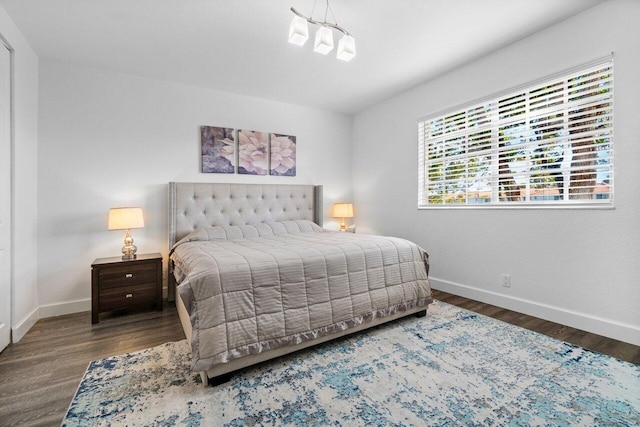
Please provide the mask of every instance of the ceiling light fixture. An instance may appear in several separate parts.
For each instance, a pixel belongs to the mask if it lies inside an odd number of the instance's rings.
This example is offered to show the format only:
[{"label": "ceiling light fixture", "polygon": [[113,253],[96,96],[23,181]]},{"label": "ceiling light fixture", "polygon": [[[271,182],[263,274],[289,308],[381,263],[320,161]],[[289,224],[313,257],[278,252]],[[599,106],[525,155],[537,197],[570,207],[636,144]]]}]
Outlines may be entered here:
[{"label": "ceiling light fixture", "polygon": [[326,55],[333,50],[334,46],[332,29],[340,31],[343,35],[338,44],[337,58],[344,61],[350,61],[356,54],[355,40],[351,34],[343,28],[338,25],[334,17],[334,23],[327,22],[327,15],[330,10],[329,0],[326,0],[325,16],[323,21],[313,20],[313,13],[316,3],[309,18],[292,7],[290,9],[295,15],[290,25],[289,34],[289,42],[301,46],[305,44],[309,37],[308,23],[314,24],[319,26],[315,37],[314,50],[319,53]]}]

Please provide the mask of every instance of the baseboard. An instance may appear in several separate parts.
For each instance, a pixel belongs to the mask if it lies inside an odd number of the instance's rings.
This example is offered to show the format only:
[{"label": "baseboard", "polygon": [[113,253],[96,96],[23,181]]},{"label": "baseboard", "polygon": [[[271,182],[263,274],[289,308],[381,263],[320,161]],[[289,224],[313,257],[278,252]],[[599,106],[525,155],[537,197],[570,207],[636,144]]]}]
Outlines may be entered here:
[{"label": "baseboard", "polygon": [[35,324],[40,318],[39,313],[39,308],[36,308],[31,312],[20,322],[14,326],[12,326],[12,342],[15,343],[19,342],[25,335]]},{"label": "baseboard", "polygon": [[[629,324],[566,309],[559,307],[497,293],[433,277],[429,277],[430,283],[434,289],[439,290],[508,309],[565,325],[632,344],[640,346],[640,328]],[[12,327],[13,343],[18,342],[40,318],[52,317],[79,312],[91,310],[91,298],[41,306],[30,313],[17,325]],[[167,287],[165,287],[162,291],[166,298]]]},{"label": "baseboard", "polygon": [[563,308],[498,293],[437,278],[431,277],[429,279],[433,289],[439,290],[461,296],[546,320],[632,344],[640,346],[640,328],[633,325]]},{"label": "baseboard", "polygon": [[44,305],[39,306],[39,312],[40,318],[52,317],[86,311],[91,311],[91,298],[86,298],[88,299],[77,300],[66,302]]},{"label": "baseboard", "polygon": [[[35,324],[39,319],[58,316],[91,310],[91,298],[59,303],[43,305],[35,309],[21,322],[17,325],[12,327],[12,342],[17,343]],[[165,300],[167,296],[167,290],[166,286],[163,290],[163,296]]]}]

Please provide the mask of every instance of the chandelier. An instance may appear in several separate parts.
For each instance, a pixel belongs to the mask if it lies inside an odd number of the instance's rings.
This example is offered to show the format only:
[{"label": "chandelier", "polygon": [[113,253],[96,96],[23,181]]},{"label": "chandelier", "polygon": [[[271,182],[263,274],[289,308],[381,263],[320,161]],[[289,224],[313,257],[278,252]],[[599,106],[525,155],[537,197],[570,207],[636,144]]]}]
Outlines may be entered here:
[{"label": "chandelier", "polygon": [[301,46],[305,44],[309,37],[308,23],[319,26],[315,38],[314,51],[325,55],[334,49],[333,34],[332,28],[344,34],[338,43],[337,58],[344,61],[349,61],[356,55],[355,40],[351,34],[343,28],[338,25],[331,10],[331,14],[334,20],[334,23],[327,22],[327,15],[330,10],[329,0],[326,0],[326,7],[323,21],[313,19],[313,12],[315,9],[315,3],[310,16],[308,17],[299,12],[293,7],[289,8],[295,15],[290,25],[289,34],[289,42]]}]

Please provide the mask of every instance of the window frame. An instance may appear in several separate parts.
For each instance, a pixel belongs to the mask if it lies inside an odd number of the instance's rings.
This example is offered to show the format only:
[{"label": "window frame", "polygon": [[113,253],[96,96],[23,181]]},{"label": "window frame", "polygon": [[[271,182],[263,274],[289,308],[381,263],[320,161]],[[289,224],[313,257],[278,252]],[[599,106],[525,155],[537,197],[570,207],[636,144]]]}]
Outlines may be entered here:
[{"label": "window frame", "polygon": [[[418,119],[418,209],[614,209],[614,177],[615,173],[614,160],[614,120],[615,108],[614,59],[612,54],[513,88]],[[500,144],[498,132],[506,121],[495,120],[499,114],[498,105],[511,97],[515,97],[523,93],[529,98],[530,93],[539,89],[551,86],[561,80],[566,84],[567,80],[581,74],[586,74],[606,67],[610,68],[610,82],[608,93],[610,106],[607,115],[610,125],[605,143],[598,143],[596,150],[600,145],[609,147],[606,158],[608,162],[608,183],[609,187],[608,198],[603,199],[594,191],[599,182],[592,184],[593,197],[589,199],[571,199],[571,192],[560,200],[535,200],[534,198],[550,196],[540,196],[530,191],[531,178],[534,173],[530,163],[522,176],[527,177],[525,196],[525,200],[515,201],[499,200],[502,194],[498,183],[500,176],[498,170],[501,159],[497,153]],[[424,129],[425,123],[452,117],[462,113],[467,114],[473,110],[490,104],[495,107],[491,112],[491,125],[483,128],[479,127],[474,131],[463,132],[465,138],[475,136],[474,132],[483,129],[491,132],[490,174],[487,179],[491,182],[490,194],[482,194],[490,197],[490,203],[469,203],[468,189],[464,203],[446,203],[446,194],[440,193],[443,198],[443,204],[429,203],[429,191],[427,179],[427,161],[426,154],[429,148]],[[567,131],[567,125],[571,119],[569,113],[571,106],[563,103],[563,107],[549,112],[564,113],[562,120],[565,131],[561,139],[565,145],[571,143]],[[529,141],[525,143],[530,153],[547,145]],[[525,112],[525,127],[529,132],[531,110],[528,102]],[[572,170],[565,170],[565,177],[573,178]],[[466,176],[456,182],[470,182],[471,178]],[[468,160],[474,157],[467,152],[464,159]],[[570,188],[567,183],[563,183],[565,192]],[[561,92],[565,97],[567,89],[566,85]],[[517,193],[522,196],[521,189]],[[442,157],[443,163],[447,157]]]}]

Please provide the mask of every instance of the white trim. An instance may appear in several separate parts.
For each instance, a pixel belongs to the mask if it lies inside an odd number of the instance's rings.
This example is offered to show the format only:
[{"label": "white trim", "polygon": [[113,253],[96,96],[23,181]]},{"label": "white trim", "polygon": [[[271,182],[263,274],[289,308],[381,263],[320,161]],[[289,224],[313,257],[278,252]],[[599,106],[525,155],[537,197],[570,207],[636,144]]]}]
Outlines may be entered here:
[{"label": "white trim", "polygon": [[8,142],[9,168],[9,194],[3,196],[2,204],[8,200],[8,220],[8,228],[7,241],[3,241],[2,244],[8,244],[4,249],[8,251],[8,289],[1,289],[6,299],[8,307],[1,307],[2,311],[8,308],[7,318],[3,315],[0,321],[0,325],[3,325],[3,330],[8,330],[8,341],[5,340],[5,336],[3,331],[2,344],[0,346],[0,352],[8,345],[15,342],[21,338],[14,333],[14,294],[15,272],[15,214],[14,210],[15,206],[15,173],[14,169],[15,145],[14,141],[15,137],[15,110],[14,105],[15,83],[14,66],[15,62],[14,55],[14,50],[4,35],[0,33],[0,44],[9,51],[9,62],[8,66],[9,76],[8,94],[9,100],[7,115],[9,122],[9,138]]},{"label": "white trim", "polygon": [[553,209],[578,210],[614,210],[617,208],[611,204],[604,205],[592,204],[594,205],[574,204],[553,205],[541,203],[529,204],[514,202],[513,204],[505,205],[492,205],[488,203],[484,204],[462,205],[448,205],[418,206],[418,210],[426,210],[461,209],[481,209],[485,210],[500,209],[508,209],[512,210],[523,209],[542,209],[546,210]]},{"label": "white trim", "polygon": [[[43,305],[35,309],[23,320],[19,324],[12,328],[13,338],[14,343],[18,342],[35,324],[38,320],[53,317],[82,312],[91,311],[91,298],[86,298],[86,299]],[[167,288],[163,287],[163,298],[166,299],[167,293]]]},{"label": "white trim", "polygon": [[39,308],[35,308],[32,312],[27,315],[23,320],[12,327],[12,343],[16,343],[20,341],[26,334],[35,324],[40,318],[39,315]]},{"label": "white trim", "polygon": [[91,311],[91,297],[86,299],[76,300],[72,301],[43,305],[39,307],[40,318],[56,317],[57,316],[87,311]]},{"label": "white trim", "polygon": [[640,346],[640,327],[626,323],[604,318],[581,312],[565,309],[555,306],[506,295],[434,277],[429,278],[433,289],[439,290],[508,309],[596,334]]}]

